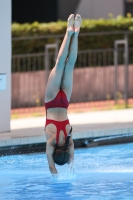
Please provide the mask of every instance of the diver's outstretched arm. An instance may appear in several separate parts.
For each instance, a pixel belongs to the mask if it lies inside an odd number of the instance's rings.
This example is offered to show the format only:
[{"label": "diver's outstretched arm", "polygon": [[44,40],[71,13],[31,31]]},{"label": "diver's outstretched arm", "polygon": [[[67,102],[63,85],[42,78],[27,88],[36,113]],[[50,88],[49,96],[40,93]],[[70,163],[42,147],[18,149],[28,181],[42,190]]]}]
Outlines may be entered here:
[{"label": "diver's outstretched arm", "polygon": [[57,169],[56,171],[55,164],[53,159],[53,155],[55,147],[48,141],[47,140],[46,147],[46,153],[49,166],[49,171],[50,169],[51,174],[58,174]]}]

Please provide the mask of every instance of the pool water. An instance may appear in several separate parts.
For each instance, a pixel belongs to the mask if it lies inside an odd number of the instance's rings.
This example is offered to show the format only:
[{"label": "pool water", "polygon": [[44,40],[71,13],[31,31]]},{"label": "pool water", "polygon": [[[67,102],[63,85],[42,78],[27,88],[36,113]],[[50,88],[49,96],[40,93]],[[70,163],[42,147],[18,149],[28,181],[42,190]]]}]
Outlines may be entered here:
[{"label": "pool water", "polygon": [[54,199],[61,200],[69,199],[72,200],[116,200],[118,199],[123,200],[128,200],[133,199],[133,143],[128,143],[130,144],[125,144],[109,146],[105,146],[92,148],[76,149],[75,152],[75,157],[74,172],[69,169],[67,164],[62,167],[58,166],[59,176],[58,178],[52,178],[49,171],[45,153],[37,154],[33,154],[19,155],[0,157],[0,200],[43,200],[47,199],[56,200]]}]

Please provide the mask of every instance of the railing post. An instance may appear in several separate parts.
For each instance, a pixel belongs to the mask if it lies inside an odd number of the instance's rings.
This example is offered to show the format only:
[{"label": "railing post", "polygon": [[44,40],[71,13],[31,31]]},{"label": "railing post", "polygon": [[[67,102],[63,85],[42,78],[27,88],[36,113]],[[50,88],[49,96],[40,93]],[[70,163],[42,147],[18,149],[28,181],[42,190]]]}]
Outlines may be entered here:
[{"label": "railing post", "polygon": [[128,106],[128,34],[125,34],[125,56],[124,54],[125,62],[125,104],[127,108]]},{"label": "railing post", "polygon": [[117,73],[118,57],[118,45],[124,44],[124,56],[125,72],[125,82],[124,93],[124,97],[126,108],[128,105],[128,36],[126,32],[125,37],[125,39],[123,40],[116,40],[114,44],[114,57],[115,73],[115,81],[114,85],[115,99],[115,103],[117,103],[117,95],[116,97],[117,91]]},{"label": "railing post", "polygon": [[46,89],[47,79],[48,81],[49,69],[49,54],[48,49],[46,44],[45,49],[44,63],[45,75],[45,87]]},{"label": "railing post", "polygon": [[115,69],[114,76],[115,76],[114,79],[114,93],[115,105],[117,102],[117,72],[118,58],[118,49],[116,41],[114,44],[114,63],[115,67],[114,71]]},{"label": "railing post", "polygon": [[49,44],[45,45],[45,49],[44,62],[45,76],[45,88],[48,80],[49,72],[49,49],[55,49],[55,52],[54,59],[56,59],[58,52],[58,43],[53,43],[55,44]]}]

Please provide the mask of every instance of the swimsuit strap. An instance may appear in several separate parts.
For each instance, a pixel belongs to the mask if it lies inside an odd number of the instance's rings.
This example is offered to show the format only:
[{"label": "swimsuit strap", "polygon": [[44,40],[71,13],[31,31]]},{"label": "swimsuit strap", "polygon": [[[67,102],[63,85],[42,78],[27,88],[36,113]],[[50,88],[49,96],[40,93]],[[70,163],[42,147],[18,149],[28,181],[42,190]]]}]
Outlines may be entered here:
[{"label": "swimsuit strap", "polygon": [[[56,144],[58,144],[60,131],[62,130],[64,133],[66,139],[68,135],[67,134],[66,129],[66,125],[70,123],[69,122],[68,120],[64,120],[66,121],[56,122],[57,123],[56,126],[57,130],[56,137]],[[58,125],[57,126],[57,124],[58,124]]]}]

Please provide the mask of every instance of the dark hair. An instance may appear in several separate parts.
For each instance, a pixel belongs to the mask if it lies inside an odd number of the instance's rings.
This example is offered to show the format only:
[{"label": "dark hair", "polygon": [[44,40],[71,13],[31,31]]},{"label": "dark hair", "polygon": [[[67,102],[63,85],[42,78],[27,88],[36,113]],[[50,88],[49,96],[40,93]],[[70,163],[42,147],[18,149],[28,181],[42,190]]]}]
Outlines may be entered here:
[{"label": "dark hair", "polygon": [[68,163],[69,159],[69,153],[68,148],[70,136],[70,134],[72,130],[72,127],[70,131],[70,132],[66,139],[65,144],[63,146],[59,147],[58,144],[56,144],[55,149],[53,155],[54,162],[59,165],[63,165],[67,163]]}]

